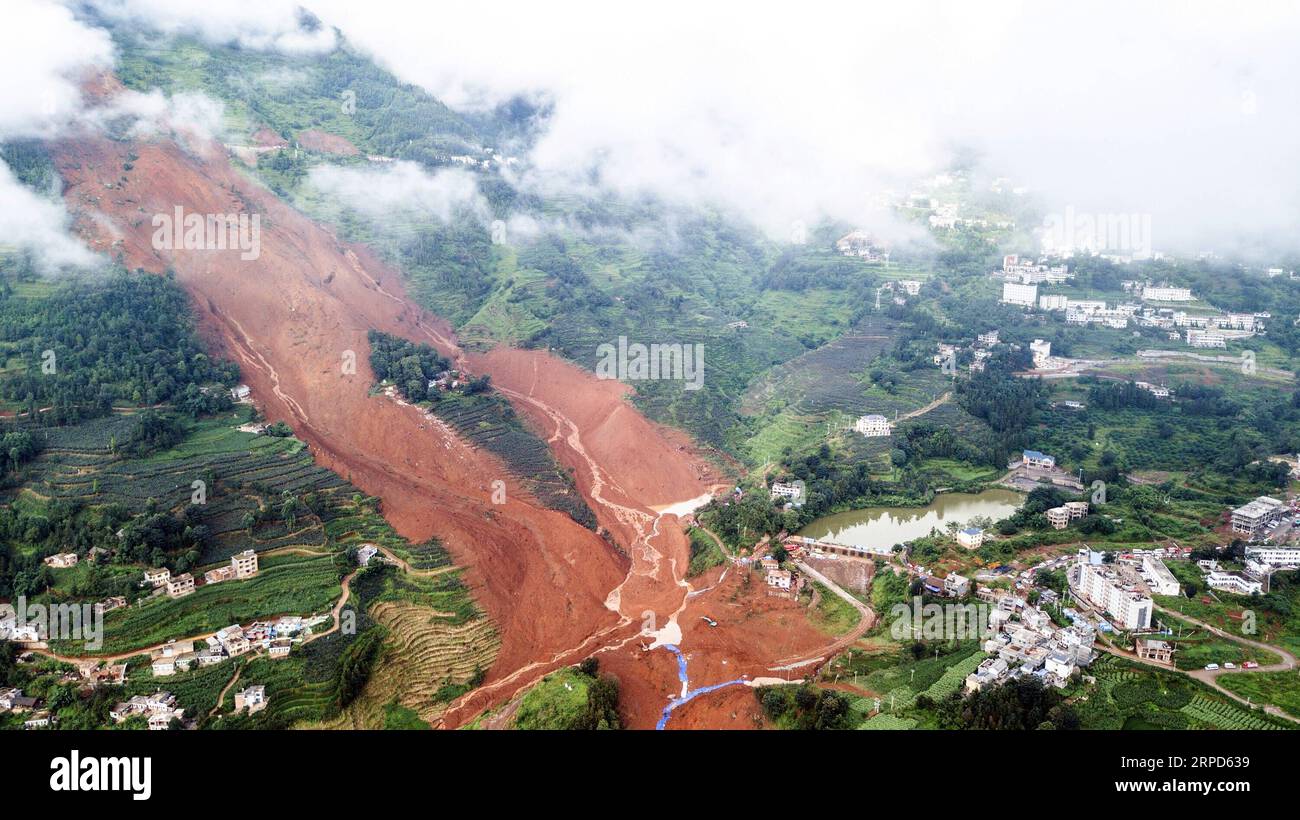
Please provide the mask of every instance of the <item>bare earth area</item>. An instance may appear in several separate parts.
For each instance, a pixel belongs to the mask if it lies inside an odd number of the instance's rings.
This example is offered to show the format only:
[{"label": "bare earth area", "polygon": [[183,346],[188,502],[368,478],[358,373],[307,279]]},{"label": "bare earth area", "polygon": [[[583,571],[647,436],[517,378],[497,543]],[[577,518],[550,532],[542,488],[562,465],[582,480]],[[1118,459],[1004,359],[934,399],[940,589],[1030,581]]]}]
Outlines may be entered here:
[{"label": "bare earth area", "polygon": [[[90,133],[51,146],[79,232],[92,247],[152,273],[172,270],[195,302],[203,332],[214,351],[235,358],[267,419],[286,421],[322,462],[383,502],[383,513],[401,534],[417,542],[437,534],[466,571],[476,598],[498,627],[503,645],[485,684],[449,708],[442,725],[455,726],[505,702],[548,672],[599,651],[602,666],[620,679],[626,724],[651,728],[669,698],[680,693],[675,658],[661,645],[678,644],[690,657],[691,687],[764,674],[781,660],[814,653],[830,641],[810,625],[798,604],[769,597],[734,570],[718,584],[719,569],[697,585],[714,588],[692,598],[684,577],[690,550],[675,513],[707,499],[710,473],[684,436],[645,420],[625,399],[628,387],[597,378],[544,352],[504,349],[465,357],[447,325],[408,301],[399,276],[362,247],[349,246],[234,170],[218,144],[186,151],[171,140],[120,143]],[[366,332],[371,328],[434,345],[492,380],[543,436],[574,476],[611,542],[537,503],[491,454],[471,447],[437,419],[383,395],[372,396]],[[241,261],[240,251],[155,249],[153,214],[172,214],[179,204],[187,214],[260,214],[260,256]],[[682,708],[691,725],[734,725],[735,697],[721,689]],[[496,478],[507,481],[507,503],[493,505],[491,485]],[[721,622],[717,628],[704,626],[703,613]]]}]

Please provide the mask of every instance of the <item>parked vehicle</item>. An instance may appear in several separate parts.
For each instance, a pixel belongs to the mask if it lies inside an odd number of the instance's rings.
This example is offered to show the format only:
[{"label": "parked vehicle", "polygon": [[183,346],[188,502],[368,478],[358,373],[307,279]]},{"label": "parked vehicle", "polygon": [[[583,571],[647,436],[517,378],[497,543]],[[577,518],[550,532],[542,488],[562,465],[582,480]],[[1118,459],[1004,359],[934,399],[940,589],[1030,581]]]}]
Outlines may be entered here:
[{"label": "parked vehicle", "polygon": [[1248,661],[1243,663],[1243,668],[1248,669],[1254,669],[1259,667],[1259,663],[1252,661]]},{"label": "parked vehicle", "polygon": [[1221,667],[1216,663],[1210,663],[1203,668],[1207,671],[1212,671],[1217,670]]},{"label": "parked vehicle", "polygon": [[1224,668],[1227,669],[1235,669],[1236,667],[1234,663],[1228,662],[1224,664]]}]

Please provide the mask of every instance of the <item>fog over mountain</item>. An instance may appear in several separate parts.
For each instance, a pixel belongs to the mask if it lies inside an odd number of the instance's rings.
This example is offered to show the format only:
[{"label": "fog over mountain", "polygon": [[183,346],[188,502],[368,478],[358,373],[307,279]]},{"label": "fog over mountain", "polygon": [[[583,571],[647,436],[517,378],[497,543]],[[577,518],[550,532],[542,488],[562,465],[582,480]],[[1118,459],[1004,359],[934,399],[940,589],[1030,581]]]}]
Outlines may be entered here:
[{"label": "fog over mountain", "polygon": [[[1049,212],[1150,215],[1155,250],[1272,252],[1297,246],[1300,109],[1293,104],[1300,16],[1282,4],[1241,9],[1205,3],[1175,20],[1160,10],[1110,3],[1068,8],[1008,2],[991,4],[929,3],[852,9],[837,3],[708,5],[668,2],[649,14],[595,1],[566,5],[563,11],[511,0],[489,8],[379,0],[286,0],[224,5],[156,0],[94,0],[98,13],[165,33],[183,32],[244,47],[312,54],[335,46],[333,27],[392,71],[462,110],[482,110],[519,96],[551,103],[519,185],[542,192],[597,184],[628,194],[650,192],[674,201],[728,207],[782,238],[795,220],[810,224],[826,216],[888,232],[892,223],[881,193],[904,194],[915,180],[949,166],[960,152],[977,156],[986,177],[1004,176],[1032,191]],[[11,103],[0,116],[0,137],[46,131],[58,121],[40,112],[46,99],[62,112],[72,105],[69,68],[110,62],[107,36],[75,21],[59,3],[23,0],[41,36],[9,30],[5,77]],[[302,5],[325,24],[303,24]]]}]

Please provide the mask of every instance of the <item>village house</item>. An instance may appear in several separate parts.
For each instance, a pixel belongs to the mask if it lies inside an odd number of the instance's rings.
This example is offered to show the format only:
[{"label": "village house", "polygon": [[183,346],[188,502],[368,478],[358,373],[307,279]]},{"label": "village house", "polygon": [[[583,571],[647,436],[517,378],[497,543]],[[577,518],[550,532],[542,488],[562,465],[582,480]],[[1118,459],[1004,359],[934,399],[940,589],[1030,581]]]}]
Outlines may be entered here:
[{"label": "village house", "polygon": [[1035,450],[1024,450],[1022,453],[1022,466],[1030,468],[1045,469],[1055,469],[1055,458]]},{"label": "village house", "polygon": [[944,580],[944,593],[952,597],[963,597],[970,591],[970,580],[956,573],[950,573]]},{"label": "village house", "polygon": [[977,549],[981,547],[984,541],[984,531],[976,527],[968,527],[958,531],[956,538],[958,544],[967,549]]},{"label": "village house", "polygon": [[43,563],[52,568],[70,568],[76,566],[79,559],[77,553],[68,552],[52,555],[44,558]]},{"label": "village house", "polygon": [[0,689],[0,711],[20,713],[30,711],[36,707],[40,701],[36,698],[24,696],[22,690],[17,688]]},{"label": "village house", "polygon": [[793,574],[789,571],[774,569],[766,571],[766,582],[769,587],[782,590],[790,590],[793,580]]},{"label": "village house", "polygon": [[113,596],[94,604],[93,611],[98,615],[126,606],[127,602],[125,596]]},{"label": "village house", "polygon": [[121,723],[133,716],[140,715],[145,716],[148,720],[149,729],[154,731],[167,729],[173,719],[182,719],[185,709],[177,707],[175,696],[168,692],[160,691],[150,695],[136,695],[128,701],[119,703],[109,710],[110,718],[116,723]]},{"label": "village house", "polygon": [[268,702],[264,685],[253,685],[235,693],[234,702],[235,711],[239,712],[246,709],[250,715],[259,712],[267,706]]},{"label": "village house", "polygon": [[287,639],[278,639],[272,641],[267,648],[268,656],[272,659],[278,659],[288,657],[291,649],[291,641]]},{"label": "village house", "polygon": [[230,657],[235,657],[247,653],[251,648],[251,643],[237,623],[217,631],[216,637],[221,646]]},{"label": "village house", "polygon": [[144,572],[144,584],[156,588],[166,585],[170,580],[171,576],[169,568],[164,567],[155,569],[146,569]]},{"label": "village house", "polygon": [[1163,640],[1141,637],[1136,637],[1134,651],[1140,660],[1157,663],[1173,667],[1172,657],[1174,650],[1173,645]]},{"label": "village house", "polygon": [[363,544],[359,549],[357,553],[357,559],[360,566],[368,566],[371,559],[378,555],[379,551],[378,547],[372,544]]},{"label": "village house", "polygon": [[195,592],[195,583],[191,573],[185,573],[169,579],[166,585],[168,596],[172,598],[180,598]]},{"label": "village house", "polygon": [[217,583],[228,580],[237,579],[243,579],[255,576],[258,572],[258,559],[257,554],[253,549],[248,549],[231,557],[229,565],[212,570],[205,573],[205,583]]}]

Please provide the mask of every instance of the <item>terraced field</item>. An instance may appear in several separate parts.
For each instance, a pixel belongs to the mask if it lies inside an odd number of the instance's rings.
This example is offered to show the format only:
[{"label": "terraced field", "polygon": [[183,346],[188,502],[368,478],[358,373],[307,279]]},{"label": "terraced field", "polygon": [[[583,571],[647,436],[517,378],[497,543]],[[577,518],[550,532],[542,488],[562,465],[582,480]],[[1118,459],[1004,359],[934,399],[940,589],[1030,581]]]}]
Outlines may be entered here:
[{"label": "terraced field", "polygon": [[[356,489],[338,475],[314,463],[310,454],[296,440],[255,435],[233,429],[245,419],[241,412],[201,422],[195,433],[177,448],[142,459],[129,458],[117,452],[118,443],[127,438],[133,422],[130,416],[112,416],[69,427],[51,428],[47,431],[48,447],[28,467],[28,479],[21,493],[43,500],[60,499],[95,505],[119,504],[132,513],[141,512],[152,499],[160,510],[178,510],[192,503],[196,480],[204,483],[201,521],[213,534],[198,562],[203,566],[225,562],[232,555],[247,549],[263,552],[292,547],[319,550],[328,547],[324,524],[348,504]],[[301,508],[291,529],[281,520],[263,520],[250,529],[244,518],[262,506],[278,504],[285,492],[299,497],[312,493],[318,500],[315,513]]]},{"label": "terraced field", "polygon": [[[892,393],[870,383],[866,375],[873,358],[892,347],[899,328],[891,319],[871,314],[842,337],[774,368],[748,387],[741,400],[741,412],[752,419],[750,436],[740,449],[751,465],[778,461],[788,447],[793,453],[808,452],[828,440],[834,441],[843,457],[854,463],[868,461],[878,473],[888,470],[887,454],[895,446],[890,438],[867,439],[852,432],[852,423],[863,414],[880,414],[894,420],[925,407],[951,389],[951,381],[936,368],[909,372],[904,382]],[[966,438],[987,436],[987,427],[949,401],[914,419],[952,427],[958,435]],[[901,435],[909,422],[905,420],[894,432]]]},{"label": "terraced field", "polygon": [[595,516],[573,484],[571,476],[559,465],[543,440],[524,427],[524,422],[514,411],[507,400],[498,394],[478,394],[470,396],[449,393],[432,407],[434,413],[453,427],[472,444],[484,448],[501,459],[537,499],[547,506],[566,513],[583,526],[594,529],[596,525]]},{"label": "terraced field", "polygon": [[90,653],[78,642],[53,642],[51,648],[57,653],[114,655],[159,644],[170,638],[196,635],[215,631],[225,626],[283,614],[310,614],[328,611],[341,594],[342,563],[337,556],[325,555],[315,556],[285,555],[263,559],[258,576],[248,579],[201,586],[192,594],[179,599],[157,596],[128,607],[111,611],[105,616],[103,647]]}]

